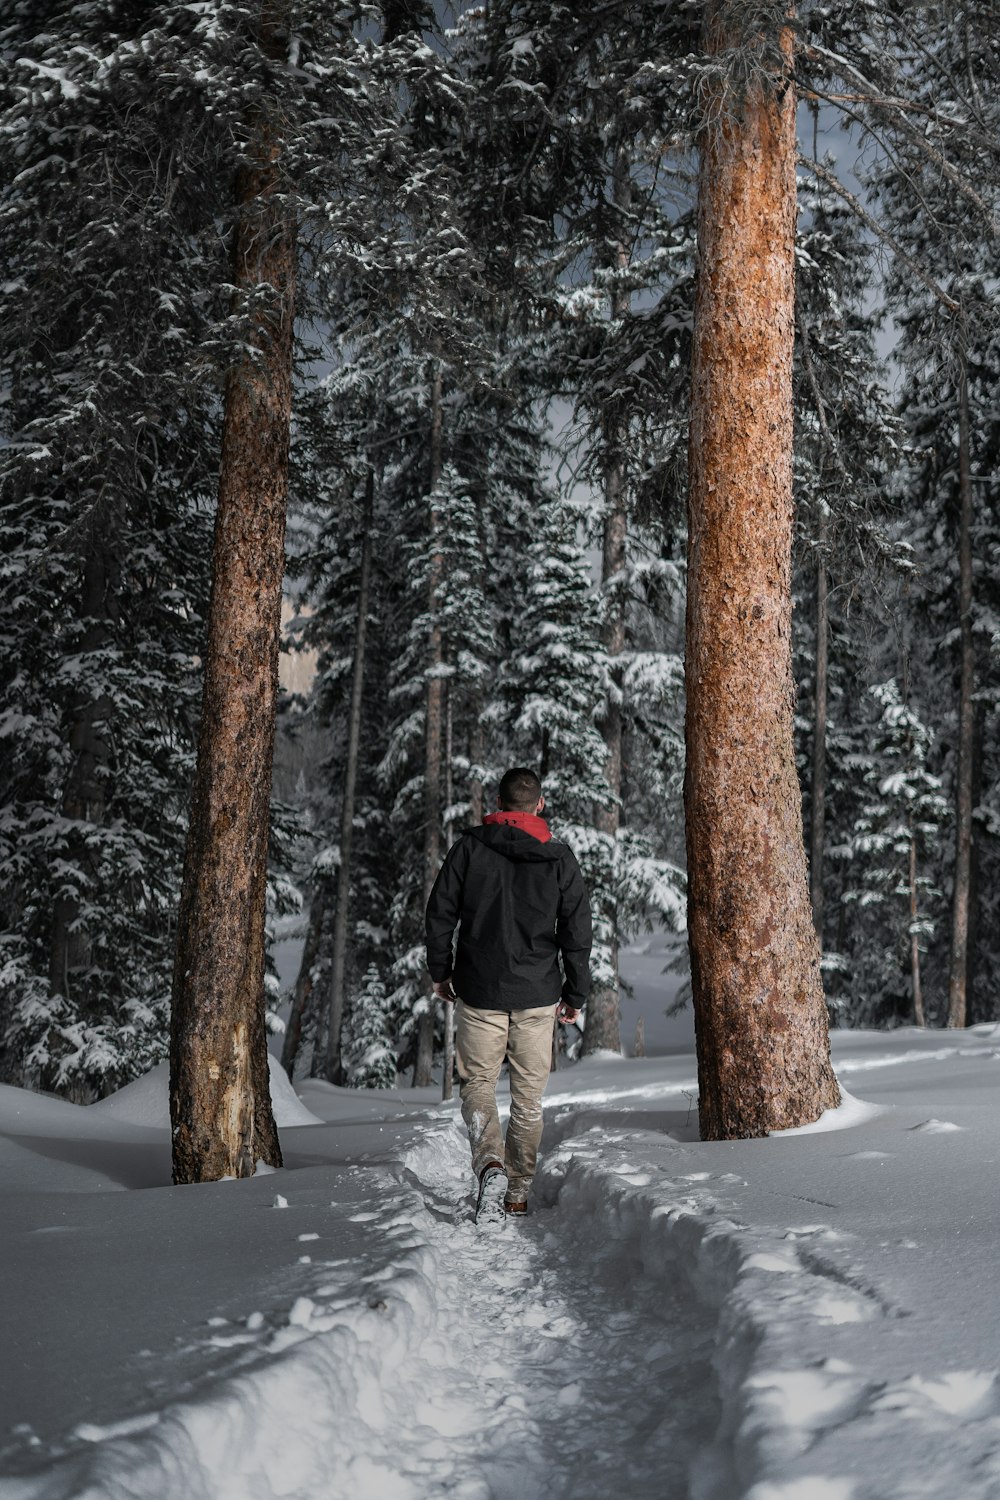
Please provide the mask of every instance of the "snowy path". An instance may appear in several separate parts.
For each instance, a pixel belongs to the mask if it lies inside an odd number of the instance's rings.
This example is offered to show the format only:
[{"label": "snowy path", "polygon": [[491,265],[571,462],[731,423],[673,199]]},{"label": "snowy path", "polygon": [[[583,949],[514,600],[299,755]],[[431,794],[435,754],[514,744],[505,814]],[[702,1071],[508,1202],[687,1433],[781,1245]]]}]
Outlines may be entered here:
[{"label": "snowy path", "polygon": [[686,1470],[698,1445],[709,1437],[718,1414],[704,1396],[706,1377],[697,1367],[710,1353],[712,1322],[688,1297],[674,1294],[626,1263],[617,1244],[602,1244],[592,1222],[543,1204],[524,1222],[477,1226],[470,1222],[467,1146],[456,1126],[432,1133],[409,1156],[407,1167],[422,1184],[423,1209],[417,1212],[433,1258],[438,1304],[446,1325],[417,1384],[432,1395],[416,1411],[417,1429],[404,1433],[401,1450],[417,1451],[421,1428],[452,1438],[447,1451],[431,1436],[433,1493],[500,1499],[538,1494],[598,1500],[620,1490],[634,1497],[684,1494]]},{"label": "snowy path", "polygon": [[561,1500],[996,1500],[1000,1492],[1000,1317],[994,1292],[1000,1156],[1000,1031],[977,1027],[954,1040],[914,1033],[837,1038],[840,1074],[875,1103],[826,1122],[838,1128],[756,1142],[697,1142],[690,1057],[587,1063],[552,1080],[535,1212],[523,1223],[472,1225],[467,1148],[454,1110],[407,1090],[366,1097],[314,1083],[282,1101],[287,1172],[188,1190],[161,1186],[167,1153],[162,1080],[151,1077],[89,1111],[0,1089],[0,1257],[7,1293],[0,1412],[0,1500]]},{"label": "snowy path", "polygon": [[[203,1333],[183,1343],[144,1387],[159,1409],[131,1411],[118,1421],[80,1423],[38,1473],[0,1481],[2,1500],[174,1500],[271,1500],[272,1495],[307,1500],[412,1500],[451,1495],[460,1500],[522,1500],[535,1495],[601,1500],[621,1489],[635,1498],[683,1496],[688,1466],[717,1423],[708,1367],[714,1324],[681,1279],[675,1287],[645,1275],[623,1246],[595,1235],[593,1219],[559,1210],[557,1177],[547,1179],[535,1210],[523,1223],[473,1224],[468,1147],[454,1109],[423,1108],[388,1150],[359,1152],[391,1126],[372,1122],[354,1150],[374,1163],[347,1166],[336,1176],[315,1166],[242,1185],[241,1197],[257,1196],[255,1236],[279,1234],[299,1252],[274,1284],[298,1289],[290,1305],[248,1309],[210,1318]],[[166,1189],[159,1212],[194,1207],[193,1194]],[[204,1378],[180,1382],[180,1402],[167,1393],[201,1359]],[[572,1104],[561,1111],[561,1133],[567,1133],[576,1114]],[[152,1204],[159,1192],[127,1199]]]}]

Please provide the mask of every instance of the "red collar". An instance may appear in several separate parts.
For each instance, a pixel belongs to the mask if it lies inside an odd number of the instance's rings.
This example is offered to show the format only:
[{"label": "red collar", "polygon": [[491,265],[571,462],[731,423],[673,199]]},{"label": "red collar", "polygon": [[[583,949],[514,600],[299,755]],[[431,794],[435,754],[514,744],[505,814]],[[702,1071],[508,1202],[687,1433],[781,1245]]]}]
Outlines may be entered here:
[{"label": "red collar", "polygon": [[514,810],[501,810],[486,815],[483,819],[484,826],[503,824],[513,826],[529,834],[541,842],[548,842],[551,838],[551,832],[545,820],[536,814]]}]

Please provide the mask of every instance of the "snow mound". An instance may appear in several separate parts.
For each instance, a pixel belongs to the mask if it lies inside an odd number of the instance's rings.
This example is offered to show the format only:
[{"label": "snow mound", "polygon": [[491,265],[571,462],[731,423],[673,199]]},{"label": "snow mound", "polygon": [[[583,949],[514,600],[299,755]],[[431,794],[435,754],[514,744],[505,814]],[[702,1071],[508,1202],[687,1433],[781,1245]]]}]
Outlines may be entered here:
[{"label": "snow mound", "polygon": [[814,1122],[801,1126],[768,1132],[770,1136],[787,1136],[818,1133],[852,1128],[867,1122],[883,1112],[882,1107],[856,1098],[840,1084],[841,1103],[838,1107],[824,1111]]},{"label": "snow mound", "polygon": [[[169,1130],[169,1064],[163,1062],[107,1098],[87,1107],[88,1112],[108,1117],[120,1123],[162,1130]],[[270,1095],[276,1123],[279,1128],[316,1125],[324,1123],[307,1108],[297,1096],[287,1074],[277,1059],[269,1052]]]},{"label": "snow mound", "polygon": [[270,1093],[276,1124],[280,1127],[307,1126],[323,1124],[322,1120],[308,1109],[298,1097],[286,1072],[279,1061],[269,1052]]}]

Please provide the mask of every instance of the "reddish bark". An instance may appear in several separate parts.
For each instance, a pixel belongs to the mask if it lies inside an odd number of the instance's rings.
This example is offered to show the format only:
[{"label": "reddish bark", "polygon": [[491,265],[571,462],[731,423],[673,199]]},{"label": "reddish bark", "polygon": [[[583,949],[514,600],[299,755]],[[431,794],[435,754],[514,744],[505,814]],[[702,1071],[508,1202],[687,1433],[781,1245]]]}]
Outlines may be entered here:
[{"label": "reddish bark", "polygon": [[[699,270],[693,351],[686,676],[687,722],[686,814],[689,892],[689,933],[698,1053],[701,1133],[707,1139],[750,1137],[810,1121],[840,1100],[830,1061],[817,936],[811,914],[793,741],[791,656],[792,386],[796,138],[791,29],[785,26],[780,39],[784,67],[764,64],[735,108],[725,105],[704,132],[699,181]],[[707,21],[708,51],[717,53],[726,42],[716,4]]]},{"label": "reddish bark", "polygon": [[[270,1102],[264,1002],[266,865],[278,663],[291,400],[295,267],[294,231],[279,195],[278,142],[270,124],[256,120],[254,157],[237,175],[236,192],[239,211],[234,247],[234,277],[239,299],[271,289],[267,304],[254,313],[253,332],[260,359],[244,361],[229,374],[226,392],[201,724],[175,954],[171,1048],[171,1108],[175,1183],[252,1176],[258,1161],[280,1167],[281,1154]],[[269,57],[282,58],[284,32],[274,9],[267,9],[260,24],[260,44]]]}]

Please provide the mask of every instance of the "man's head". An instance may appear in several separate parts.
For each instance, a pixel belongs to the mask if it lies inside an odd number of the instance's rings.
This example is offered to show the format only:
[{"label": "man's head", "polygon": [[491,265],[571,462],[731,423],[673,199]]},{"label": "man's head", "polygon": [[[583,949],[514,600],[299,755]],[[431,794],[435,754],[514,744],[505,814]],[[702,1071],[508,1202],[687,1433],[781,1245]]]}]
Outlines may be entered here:
[{"label": "man's head", "polygon": [[514,767],[506,771],[499,784],[498,805],[504,811],[540,812],[544,806],[541,784],[537,775],[530,768]]}]

